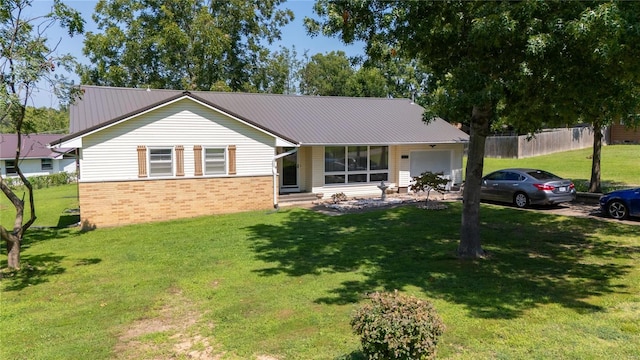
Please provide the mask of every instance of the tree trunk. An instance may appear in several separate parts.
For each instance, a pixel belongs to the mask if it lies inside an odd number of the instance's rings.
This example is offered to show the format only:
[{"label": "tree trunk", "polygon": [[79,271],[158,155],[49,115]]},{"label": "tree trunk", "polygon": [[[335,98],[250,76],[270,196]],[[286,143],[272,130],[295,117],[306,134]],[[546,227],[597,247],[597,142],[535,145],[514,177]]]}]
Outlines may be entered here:
[{"label": "tree trunk", "polygon": [[[23,227],[24,209],[24,201],[17,197],[15,193],[10,189],[2,177],[0,177],[0,189],[12,203],[16,210],[16,215],[14,221],[14,227],[12,232],[9,232],[4,226],[0,225],[0,239],[5,241],[7,248],[7,266],[11,269],[18,269],[20,266],[20,253],[21,243],[25,227]],[[29,188],[31,194],[33,189]]]},{"label": "tree trunk", "polygon": [[5,241],[7,248],[7,267],[10,269],[18,269],[20,266],[20,256],[21,240],[19,236],[8,233],[3,227],[0,231],[3,233],[2,237]]},{"label": "tree trunk", "polygon": [[480,190],[483,171],[485,147],[486,138],[489,132],[489,123],[491,112],[491,106],[480,107],[474,106],[472,113],[470,128],[470,138],[468,152],[468,159],[466,169],[466,175],[463,193],[463,208],[461,224],[461,234],[460,243],[457,252],[458,256],[464,258],[474,258],[483,257],[485,253],[481,246],[479,209],[480,211]]},{"label": "tree trunk", "polygon": [[589,192],[594,193],[598,193],[602,192],[601,185],[601,160],[602,140],[603,136],[602,131],[602,127],[599,121],[595,121],[593,125],[594,136],[593,145],[591,176],[589,190]]},{"label": "tree trunk", "polygon": [[4,226],[0,225],[0,239],[4,240],[7,248],[7,267],[10,269],[18,269],[20,266],[20,251],[22,236],[23,232],[21,226],[22,217],[20,213],[20,216],[15,216],[20,218],[20,224],[15,227],[13,232],[9,232]]}]

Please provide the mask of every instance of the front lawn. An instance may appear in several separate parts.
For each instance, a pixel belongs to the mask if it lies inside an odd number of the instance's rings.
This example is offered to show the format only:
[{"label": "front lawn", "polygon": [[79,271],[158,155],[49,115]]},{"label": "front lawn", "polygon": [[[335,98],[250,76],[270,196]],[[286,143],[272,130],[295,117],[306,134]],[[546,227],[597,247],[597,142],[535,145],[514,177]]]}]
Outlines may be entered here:
[{"label": "front lawn", "polygon": [[[368,291],[397,289],[433,301],[447,328],[437,350],[440,359],[633,359],[640,351],[640,240],[637,226],[590,219],[564,217],[483,204],[481,213],[483,246],[492,254],[490,259],[462,262],[453,256],[459,238],[461,204],[452,202],[447,210],[429,211],[410,206],[339,216],[328,216],[305,209],[288,208],[277,212],[254,212],[81,232],[76,229],[37,229],[28,232],[23,253],[23,270],[16,273],[4,271],[1,284],[0,355],[1,359],[186,359],[190,357],[236,359],[362,359],[358,338],[350,332],[350,316]],[[4,251],[1,266],[7,266]]]}]

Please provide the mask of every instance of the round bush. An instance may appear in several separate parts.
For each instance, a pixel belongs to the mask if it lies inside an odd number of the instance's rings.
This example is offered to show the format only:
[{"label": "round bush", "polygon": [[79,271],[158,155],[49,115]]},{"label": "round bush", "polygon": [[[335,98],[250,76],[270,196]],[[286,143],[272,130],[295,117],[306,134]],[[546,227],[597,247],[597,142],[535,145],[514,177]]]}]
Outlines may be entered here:
[{"label": "round bush", "polygon": [[370,359],[397,359],[410,360],[435,358],[438,339],[444,331],[445,327],[432,304],[428,301],[401,294],[396,290],[392,293],[388,292],[376,292],[369,296],[370,302],[359,308],[353,316],[351,323],[355,333],[360,336],[364,354]]}]

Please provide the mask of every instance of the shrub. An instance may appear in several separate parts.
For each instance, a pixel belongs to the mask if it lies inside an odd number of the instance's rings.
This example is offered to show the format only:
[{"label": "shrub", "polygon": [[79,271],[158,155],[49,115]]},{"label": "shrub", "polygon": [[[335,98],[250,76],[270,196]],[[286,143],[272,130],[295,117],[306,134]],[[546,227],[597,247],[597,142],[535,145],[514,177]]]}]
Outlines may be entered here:
[{"label": "shrub", "polygon": [[[28,179],[34,189],[47,188],[51,186],[56,186],[68,184],[76,181],[76,173],[59,172],[54,174],[46,175],[29,176]],[[19,177],[11,177],[6,179],[9,187],[13,189],[18,189],[24,185]]]},{"label": "shrub", "polygon": [[341,201],[345,201],[347,200],[347,196],[342,192],[338,193],[336,193],[332,195],[331,196],[334,203],[337,203]]},{"label": "shrub", "polygon": [[392,293],[388,292],[377,292],[369,296],[371,303],[366,304],[356,311],[351,321],[355,333],[360,336],[364,354],[370,359],[434,359],[436,354],[436,348],[439,336],[444,332],[445,326],[430,302],[411,296],[402,295],[397,290]]},{"label": "shrub", "polygon": [[426,192],[427,196],[425,201],[428,202],[429,195],[431,190],[434,190],[440,193],[444,193],[446,184],[450,181],[442,176],[442,174],[438,174],[427,171],[417,176],[412,177],[413,183],[409,186],[410,190],[414,191],[416,193],[422,191]]}]

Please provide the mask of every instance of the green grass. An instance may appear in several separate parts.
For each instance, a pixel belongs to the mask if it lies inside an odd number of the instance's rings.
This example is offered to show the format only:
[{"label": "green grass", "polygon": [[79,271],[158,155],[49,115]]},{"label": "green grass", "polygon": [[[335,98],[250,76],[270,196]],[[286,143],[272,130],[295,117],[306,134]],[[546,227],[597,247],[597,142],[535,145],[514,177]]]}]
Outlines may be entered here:
[{"label": "green grass", "polygon": [[[124,359],[189,358],[188,350],[229,359],[251,359],[264,354],[280,359],[362,359],[358,340],[349,327],[350,316],[368,291],[396,289],[432,300],[448,327],[438,349],[440,359],[618,358],[635,360],[640,350],[640,242],[637,226],[595,220],[555,216],[483,204],[481,214],[483,247],[493,255],[487,260],[463,262],[452,256],[458,242],[461,205],[453,203],[446,211],[427,211],[410,207],[333,217],[301,209],[286,209],[277,213],[255,212],[97,230],[84,233],[74,228],[54,228],[74,221],[63,209],[77,207],[75,185],[36,190],[37,227],[29,231],[23,244],[22,271],[3,271],[0,287],[0,359]],[[589,149],[520,160],[485,159],[485,172],[510,166],[540,167],[574,179],[589,179],[590,170]],[[639,183],[638,146],[608,146],[603,148],[603,180],[623,184]],[[10,204],[2,197],[0,222],[7,227],[14,220]],[[0,267],[6,267],[4,243]]]},{"label": "green grass", "polygon": [[[37,219],[33,226],[38,227],[65,227],[78,221],[78,216],[64,211],[67,209],[78,209],[77,188],[77,184],[68,184],[70,185],[57,186],[34,190],[34,199]],[[12,229],[15,217],[15,208],[9,201],[4,194],[0,194],[0,223],[7,228]],[[25,215],[25,222],[29,219],[30,213],[28,194],[25,189],[19,189],[14,192],[19,198],[23,198],[26,204]]]},{"label": "green grass", "polygon": [[[574,180],[580,191],[586,191],[591,177],[592,157],[592,148],[583,149],[522,159],[504,159],[486,158],[484,164],[484,175],[501,168],[518,167],[528,167],[544,169],[560,176]],[[601,180],[605,190],[634,185],[640,185],[640,145],[610,145],[602,147],[601,170]]]},{"label": "green grass", "polygon": [[[590,219],[564,217],[483,204],[481,214],[483,247],[493,254],[489,260],[459,261],[453,255],[458,242],[461,205],[453,202],[446,211],[426,211],[411,206],[333,217],[302,209],[284,209],[277,213],[255,212],[96,230],[84,233],[74,229],[36,229],[28,232],[22,255],[23,270],[3,273],[0,301],[0,359],[189,359],[185,348],[229,359],[253,359],[266,354],[278,359],[362,359],[358,338],[350,331],[350,317],[367,292],[383,289],[401,291],[432,300],[448,328],[437,350],[440,359],[543,359],[554,358],[593,359],[636,359],[640,351],[640,227]],[[45,189],[41,193],[47,200],[55,189]]]}]

